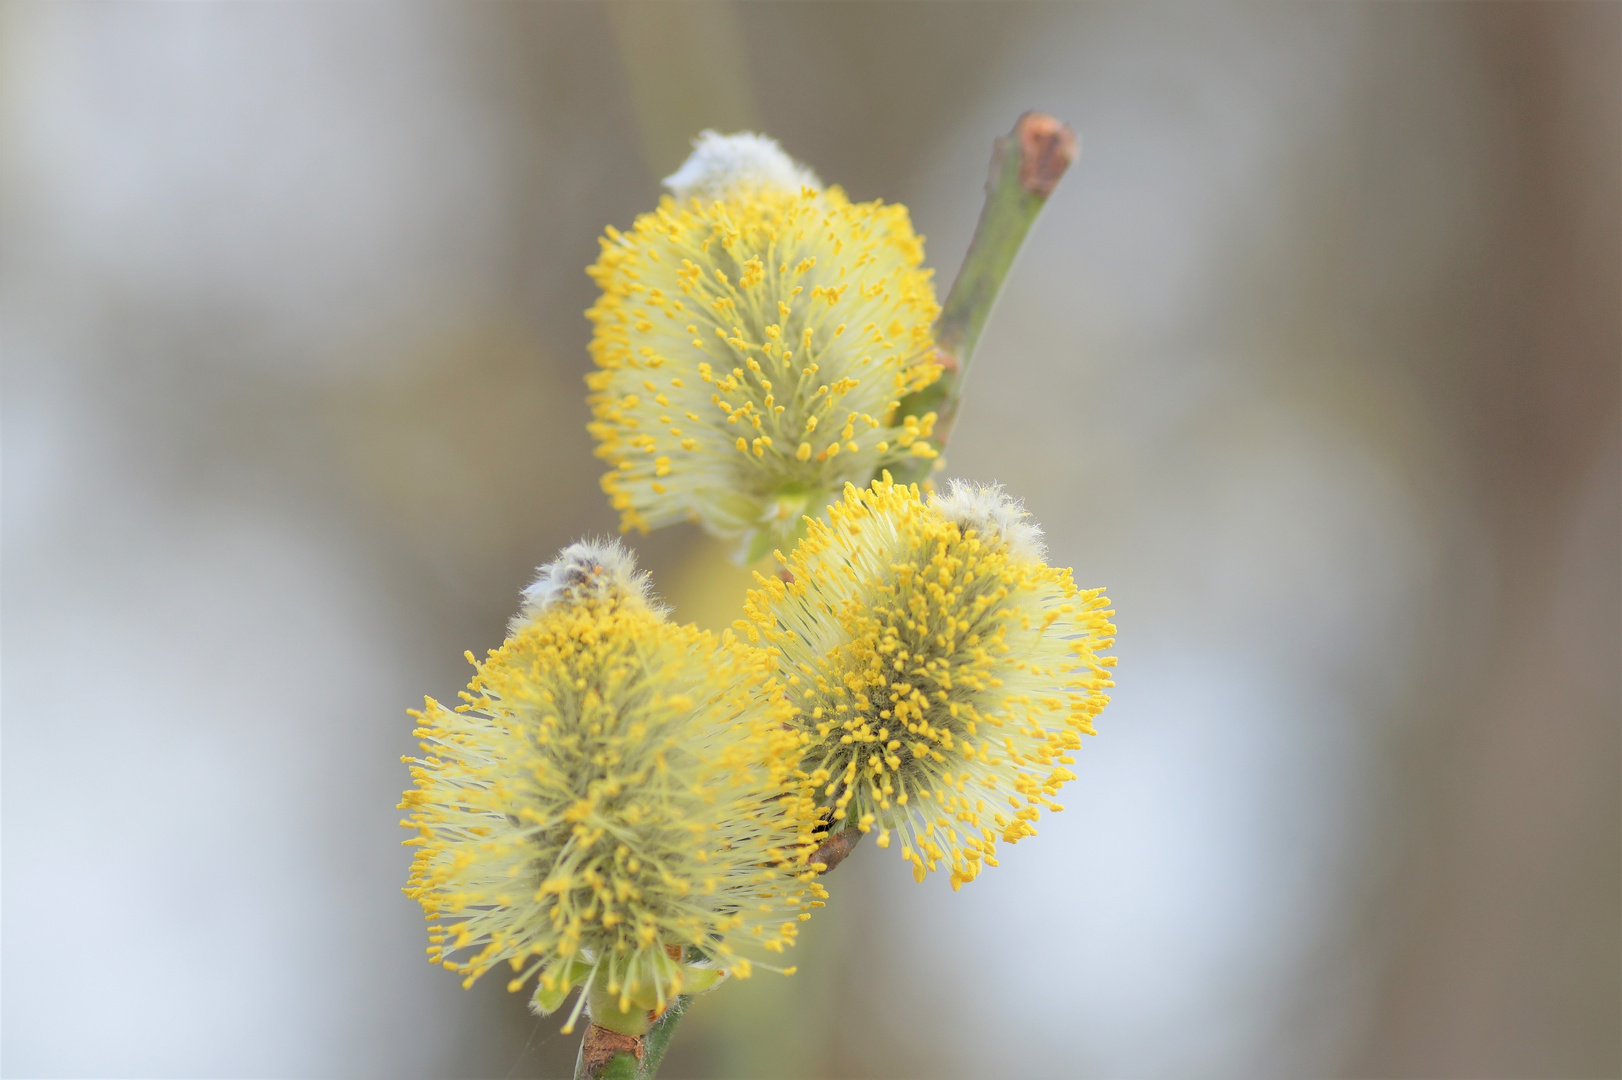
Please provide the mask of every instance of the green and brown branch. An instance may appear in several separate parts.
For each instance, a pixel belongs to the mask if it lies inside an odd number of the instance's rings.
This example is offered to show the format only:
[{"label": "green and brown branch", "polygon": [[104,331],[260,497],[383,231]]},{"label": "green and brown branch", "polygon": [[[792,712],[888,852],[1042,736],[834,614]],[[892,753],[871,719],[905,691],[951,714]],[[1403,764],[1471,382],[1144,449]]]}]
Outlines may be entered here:
[{"label": "green and brown branch", "polygon": [[626,1035],[590,1021],[583,1036],[575,1069],[576,1080],[653,1080],[664,1057],[678,1021],[692,1000],[691,996],[681,995],[671,1002],[664,1012],[652,1021],[651,1027],[641,1036]]},{"label": "green and brown branch", "polygon": [[[938,362],[945,368],[938,382],[902,399],[896,415],[922,417],[931,411],[937,414],[932,440],[938,448],[946,443],[958,413],[968,370],[983,329],[1009,271],[1035,219],[1078,152],[1077,139],[1069,126],[1046,114],[1030,111],[1021,115],[1009,135],[996,139],[983,209],[964,260],[934,327]],[[920,481],[931,471],[931,461],[921,460],[891,470],[897,483]]]}]

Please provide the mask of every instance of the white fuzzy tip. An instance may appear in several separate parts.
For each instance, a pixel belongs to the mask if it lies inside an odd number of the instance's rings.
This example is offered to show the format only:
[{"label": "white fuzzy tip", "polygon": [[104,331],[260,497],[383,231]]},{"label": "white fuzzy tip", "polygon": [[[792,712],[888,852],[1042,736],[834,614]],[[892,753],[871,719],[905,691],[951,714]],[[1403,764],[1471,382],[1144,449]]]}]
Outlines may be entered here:
[{"label": "white fuzzy tip", "polygon": [[677,171],[662,181],[680,204],[691,199],[724,200],[748,190],[769,189],[797,194],[803,186],[821,191],[822,185],[814,172],[790,158],[775,140],[765,136],[747,132],[724,136],[712,130],[705,130],[693,140],[694,151]]},{"label": "white fuzzy tip", "polygon": [[650,574],[636,569],[635,556],[617,541],[580,541],[564,549],[556,560],[539,568],[534,582],[523,590],[520,612],[509,621],[509,633],[515,633],[550,608],[562,604],[574,604],[597,600],[612,600],[646,609],[661,616],[667,610],[653,599]]},{"label": "white fuzzy tip", "polygon": [[984,537],[1001,539],[1016,557],[1037,562],[1045,561],[1046,551],[1041,528],[1028,520],[1029,515],[1021,501],[1008,496],[999,484],[981,484],[960,480],[951,480],[944,495],[936,493],[929,497],[929,506],[962,529],[974,529]]}]

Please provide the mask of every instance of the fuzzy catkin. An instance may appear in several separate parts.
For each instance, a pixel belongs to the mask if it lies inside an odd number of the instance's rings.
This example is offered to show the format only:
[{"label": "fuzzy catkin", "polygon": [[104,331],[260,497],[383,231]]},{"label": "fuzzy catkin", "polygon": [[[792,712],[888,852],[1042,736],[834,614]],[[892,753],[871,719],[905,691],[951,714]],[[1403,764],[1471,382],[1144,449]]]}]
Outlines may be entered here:
[{"label": "fuzzy catkin", "polygon": [[925,502],[917,488],[892,484],[887,476],[864,489],[851,486],[785,561],[791,581],[758,576],[739,627],[773,647],[805,748],[800,776],[836,827],[877,828],[880,848],[897,836],[918,880],[944,865],[954,890],[996,862],[996,845],[1034,835],[1039,811],[1063,809],[1053,798],[1074,775],[1066,768],[1107,700],[1114,629],[1103,591],[1077,589],[1068,570],[1046,566],[1039,531],[999,488],[959,484]]},{"label": "fuzzy catkin", "polygon": [[463,974],[466,986],[499,962],[511,964],[515,992],[538,974],[537,1006],[545,1012],[573,985],[586,983],[618,997],[620,1009],[662,1009],[693,978],[692,958],[743,977],[751,968],[750,954],[783,952],[822,891],[804,862],[811,845],[810,814],[791,776],[797,751],[765,652],[672,622],[650,600],[645,580],[618,546],[577,544],[541,571],[507,640],[482,662],[455,710],[429,699],[418,715],[423,755],[410,760],[416,786],[403,797],[418,848],[406,892],[420,901],[430,921],[430,960]]},{"label": "fuzzy catkin", "polygon": [[587,378],[598,455],[611,466],[601,483],[626,530],[646,530],[690,518],[722,538],[744,538],[744,557],[757,558],[793,535],[803,514],[817,514],[850,480],[864,482],[888,463],[937,456],[930,439],[936,416],[898,416],[900,401],[940,377],[930,328],[939,310],[921,246],[903,206],[850,202],[839,189],[814,187],[814,178],[759,136],[715,136],[726,147],[705,142],[675,178],[686,199],[667,198],[625,232],[609,228],[591,275],[603,292],[587,314],[594,326],[591,354],[599,369]]}]

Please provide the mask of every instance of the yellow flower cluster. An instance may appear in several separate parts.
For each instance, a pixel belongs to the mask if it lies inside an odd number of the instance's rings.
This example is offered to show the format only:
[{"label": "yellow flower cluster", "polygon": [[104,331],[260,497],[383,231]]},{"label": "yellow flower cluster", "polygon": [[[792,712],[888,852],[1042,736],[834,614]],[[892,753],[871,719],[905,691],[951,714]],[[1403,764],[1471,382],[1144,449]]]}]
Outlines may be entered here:
[{"label": "yellow flower cluster", "polygon": [[503,647],[489,652],[455,710],[429,699],[419,716],[423,754],[410,760],[416,786],[403,797],[418,847],[406,892],[420,901],[431,922],[429,958],[473,980],[503,960],[511,964],[515,992],[537,974],[536,1009],[551,1012],[574,985],[585,985],[622,1013],[661,1012],[676,994],[702,989],[723,971],[748,975],[747,948],[781,953],[823,893],[805,861],[813,845],[809,812],[792,775],[798,751],[766,652],[671,623],[646,597],[646,583],[619,548],[577,544],[543,571]]},{"label": "yellow flower cluster", "polygon": [[[930,327],[939,310],[918,238],[904,206],[850,202],[838,188],[788,187],[745,169],[733,183],[708,183],[692,189],[716,198],[664,199],[656,211],[639,216],[628,233],[609,228],[598,261],[589,271],[603,293],[588,315],[594,326],[591,354],[599,369],[587,377],[598,455],[611,465],[602,483],[626,530],[643,530],[691,518],[723,538],[744,538],[743,558],[756,559],[791,537],[805,514],[816,516],[848,481],[867,482],[884,464],[937,454],[929,442],[936,416],[897,416],[899,400],[939,378]],[[777,171],[811,179],[784,157]]]},{"label": "yellow flower cluster", "polygon": [[534,983],[533,1009],[550,1014],[577,988],[595,1023],[634,1039],[676,999],[758,966],[787,948],[827,894],[815,877],[856,834],[819,849],[835,831],[876,832],[880,848],[897,838],[917,881],[944,866],[954,890],[996,862],[997,845],[1033,835],[1040,811],[1054,811],[1080,741],[1106,703],[1114,631],[1108,599],[1047,564],[1040,531],[1000,488],[958,483],[930,496],[894,483],[884,466],[934,457],[934,415],[900,415],[902,400],[940,377],[930,326],[939,311],[905,207],[851,202],[761,136],[703,134],[660,205],[623,234],[610,228],[591,274],[603,290],[592,319],[591,430],[610,469],[602,482],[627,531],[692,519],[741,544],[745,562],[792,545],[780,578],[758,575],[737,625],[748,641],[673,624],[619,544],[576,543],[539,572],[501,648],[489,651],[454,709],[429,699],[417,716],[422,756],[407,758],[415,784],[401,802],[416,850],[406,889],[429,918],[429,958],[472,982],[506,962],[513,992]]},{"label": "yellow flower cluster", "polygon": [[1098,654],[1114,642],[1108,601],[1099,590],[1078,590],[1067,571],[1046,566],[1039,534],[1019,506],[995,488],[958,485],[924,502],[916,488],[893,485],[888,476],[865,489],[847,487],[843,501],[830,508],[831,524],[815,523],[786,562],[791,581],[760,577],[739,627],[776,648],[806,750],[800,767],[806,782],[837,823],[879,832],[878,845],[888,847],[894,831],[917,879],[945,864],[954,890],[996,861],[995,844],[1031,836],[1040,809],[1060,810],[1053,798],[1073,774],[1066,767],[1106,701],[1114,658]]}]

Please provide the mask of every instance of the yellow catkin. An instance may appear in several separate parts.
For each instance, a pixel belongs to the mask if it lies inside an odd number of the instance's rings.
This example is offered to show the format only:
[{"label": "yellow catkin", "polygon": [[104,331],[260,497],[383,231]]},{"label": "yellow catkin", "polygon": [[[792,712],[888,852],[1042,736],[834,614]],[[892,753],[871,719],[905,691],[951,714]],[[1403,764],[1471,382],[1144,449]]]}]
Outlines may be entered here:
[{"label": "yellow catkin", "polygon": [[514,991],[539,974],[535,998],[554,1007],[571,985],[602,985],[639,1008],[660,1009],[695,978],[692,961],[746,975],[750,952],[778,953],[794,943],[795,927],[822,892],[804,861],[811,847],[811,814],[792,773],[798,750],[767,652],[668,621],[621,549],[581,544],[543,570],[506,642],[483,660],[455,710],[428,699],[418,716],[422,755],[410,760],[415,787],[403,796],[417,851],[405,892],[420,902],[431,924],[429,959],[463,975],[466,986],[498,963],[510,964]]},{"label": "yellow catkin", "polygon": [[893,832],[917,878],[946,867],[954,889],[995,863],[996,844],[1033,835],[1040,810],[1060,810],[1053,797],[1073,775],[1066,767],[1106,702],[1114,658],[1099,654],[1113,644],[1112,613],[1101,590],[1077,589],[1068,570],[1046,566],[1038,531],[999,489],[959,485],[925,503],[915,487],[893,485],[887,476],[864,490],[849,486],[826,524],[814,523],[787,561],[791,582],[756,575],[761,587],[749,594],[746,626],[779,652],[780,668],[806,749],[801,778],[837,827],[878,828],[880,846],[890,846]]},{"label": "yellow catkin", "polygon": [[598,456],[611,466],[601,482],[625,529],[643,530],[693,518],[717,535],[732,538],[759,531],[780,540],[792,532],[805,508],[815,511],[852,479],[863,483],[887,463],[936,453],[929,441],[935,416],[898,416],[897,402],[939,378],[930,326],[939,311],[919,239],[903,206],[850,202],[839,188],[743,186],[718,199],[664,200],[624,233],[610,229],[589,272],[602,294],[587,314],[594,326],[591,354],[599,370],[587,376]]}]

